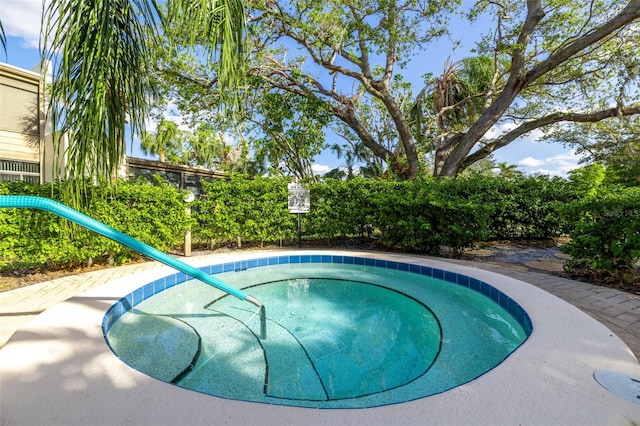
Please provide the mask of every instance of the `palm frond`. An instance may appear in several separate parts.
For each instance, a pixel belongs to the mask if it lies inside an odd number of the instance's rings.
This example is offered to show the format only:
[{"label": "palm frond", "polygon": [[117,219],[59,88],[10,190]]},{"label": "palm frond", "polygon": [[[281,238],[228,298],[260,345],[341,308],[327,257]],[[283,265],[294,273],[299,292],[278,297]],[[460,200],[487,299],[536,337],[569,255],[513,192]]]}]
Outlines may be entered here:
[{"label": "palm frond", "polygon": [[6,37],[3,26],[1,20],[0,22],[0,43],[6,55]]},{"label": "palm frond", "polygon": [[125,127],[129,126],[132,134],[139,134],[143,128],[148,111],[149,99],[154,92],[149,80],[150,65],[148,61],[151,41],[147,36],[146,29],[155,26],[157,9],[145,1],[133,0],[60,0],[51,2],[42,21],[45,32],[43,57],[49,59],[53,67],[53,82],[50,88],[50,101],[55,129],[70,136],[70,144],[66,152],[67,169],[65,179],[73,178],[76,183],[75,193],[79,194],[82,188],[98,179],[110,180],[125,152]]},{"label": "palm frond", "polygon": [[158,24],[174,20],[188,24],[192,31],[192,43],[204,44],[210,53],[210,58],[218,61],[221,81],[228,87],[234,86],[239,76],[244,28],[244,12],[240,0],[169,0],[167,17],[155,0],[55,0],[47,7],[43,16],[44,39],[42,56],[53,64],[53,82],[50,89],[51,114],[57,134],[64,133],[70,137],[70,144],[66,151],[67,171],[63,179],[74,178],[73,199],[80,200],[82,188],[98,180],[110,181],[125,154],[125,134],[128,128],[131,135],[142,135],[155,90],[149,77],[153,69],[151,49],[160,30]]},{"label": "palm frond", "polygon": [[235,88],[242,75],[242,67],[245,21],[244,8],[241,0],[169,0],[167,4],[167,21],[187,29],[190,45],[202,45],[210,62],[216,62],[220,65],[218,69],[218,80],[223,92]]}]

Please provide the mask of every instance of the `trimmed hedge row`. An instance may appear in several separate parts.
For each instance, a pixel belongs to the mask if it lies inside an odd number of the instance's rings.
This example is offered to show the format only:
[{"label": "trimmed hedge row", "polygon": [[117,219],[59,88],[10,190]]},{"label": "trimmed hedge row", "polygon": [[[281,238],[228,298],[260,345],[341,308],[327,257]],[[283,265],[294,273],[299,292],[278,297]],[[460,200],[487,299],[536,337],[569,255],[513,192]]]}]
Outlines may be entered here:
[{"label": "trimmed hedge row", "polygon": [[194,202],[192,208],[192,214],[196,223],[193,230],[194,238],[208,243],[212,248],[238,239],[262,244],[266,242],[272,242],[294,237],[297,227],[293,217],[288,212],[287,196],[288,192],[287,184],[290,180],[280,179],[264,179],[250,180],[235,178],[229,181],[223,180],[203,181],[202,186],[204,195]]},{"label": "trimmed hedge row", "polygon": [[[567,202],[576,198],[568,183],[560,179],[534,178],[510,179],[476,177],[467,179],[419,179],[401,182],[384,180],[354,179],[347,181],[330,180],[320,183],[309,184],[312,204],[311,212],[302,216],[305,236],[325,239],[329,245],[333,238],[374,235],[382,244],[408,250],[436,253],[444,246],[459,250],[486,239],[548,238],[562,234],[568,229],[567,223],[560,219],[555,211],[555,203]],[[297,217],[288,213],[287,198],[287,179],[258,179],[251,181],[234,179],[230,181],[218,181],[204,184],[205,196],[194,203],[194,214],[198,224],[195,234],[213,246],[230,243],[239,238],[244,241],[264,243],[296,238]]]},{"label": "trimmed hedge row", "polygon": [[[445,247],[460,250],[485,240],[548,238],[569,233],[573,240],[564,250],[576,259],[574,266],[606,269],[629,268],[640,258],[640,188],[600,187],[596,195],[586,195],[570,181],[540,177],[507,179],[476,176],[472,178],[451,180],[427,178],[401,182],[387,180],[355,179],[347,181],[330,180],[309,185],[312,203],[311,213],[302,215],[305,237],[325,239],[328,244],[340,237],[376,238],[383,246],[435,254]],[[287,178],[248,180],[236,178],[227,181],[219,180],[203,183],[204,194],[192,204],[192,219],[187,218],[182,194],[176,189],[157,180],[152,184],[140,182],[120,182],[115,191],[98,187],[87,188],[88,206],[84,213],[163,251],[180,246],[185,230],[192,225],[194,239],[214,247],[243,241],[258,244],[296,240],[297,234],[297,216],[288,212]],[[0,209],[0,269],[9,270],[25,267],[68,267],[97,262],[124,262],[138,255],[114,242],[78,227],[69,227],[67,221],[45,212],[16,209]],[[0,183],[0,194],[37,195],[60,200],[59,187],[50,185],[40,186],[17,182]]]},{"label": "trimmed hedge row", "polygon": [[[69,226],[69,222],[48,212],[28,209],[0,209],[0,270],[13,270],[21,268],[51,268],[72,267],[94,263],[121,263],[139,256],[131,250],[113,241],[78,226]],[[83,213],[116,229],[161,250],[166,251],[183,241],[184,234],[189,225],[184,206],[183,195],[176,189],[164,184],[152,185],[135,182],[120,182],[114,191],[98,187],[87,188],[88,206]],[[59,187],[50,185],[41,186],[18,182],[3,182],[0,186],[0,195],[34,195],[61,201]]]}]

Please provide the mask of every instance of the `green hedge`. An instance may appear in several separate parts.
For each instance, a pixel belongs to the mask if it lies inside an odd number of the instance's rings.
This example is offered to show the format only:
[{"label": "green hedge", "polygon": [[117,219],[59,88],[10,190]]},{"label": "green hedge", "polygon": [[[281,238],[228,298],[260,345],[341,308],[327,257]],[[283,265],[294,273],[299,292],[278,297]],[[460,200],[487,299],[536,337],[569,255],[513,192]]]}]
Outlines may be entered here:
[{"label": "green hedge", "polygon": [[[44,211],[24,209],[0,209],[0,270],[9,270],[24,268],[51,268],[72,267],[102,262],[119,263],[135,258],[138,254],[115,242],[78,226],[72,226],[67,220]],[[97,187],[87,188],[88,206],[82,212],[95,219],[163,251],[179,245],[189,224],[185,214],[183,196],[178,190],[166,185],[152,185],[134,182],[120,182],[114,191]],[[36,195],[62,201],[58,186],[47,185],[43,186],[27,184],[22,182],[5,182],[0,185],[0,195]]]},{"label": "green hedge", "polygon": [[405,182],[381,182],[382,186],[374,205],[376,223],[372,226],[380,230],[382,240],[386,245],[437,254],[443,245],[459,251],[487,238],[491,210],[490,206],[479,204],[475,200],[444,193],[440,182],[429,180],[416,180]]},{"label": "green hedge", "polygon": [[551,238],[566,234],[571,228],[571,222],[558,217],[557,208],[562,205],[569,203],[579,198],[579,194],[571,184],[565,180],[558,178],[536,177],[521,177],[509,178],[477,176],[465,179],[447,180],[441,180],[442,193],[473,201],[478,204],[491,207],[491,214],[487,239],[493,240],[538,239]]},{"label": "green hedge", "polygon": [[[330,245],[334,238],[375,235],[385,246],[437,254],[443,246],[459,250],[486,239],[548,238],[563,234],[570,229],[567,222],[558,217],[556,205],[572,201],[578,197],[565,180],[538,178],[504,179],[499,178],[476,177],[456,180],[429,178],[400,182],[386,180],[354,179],[348,181],[332,180],[309,184],[312,205],[311,212],[303,215],[304,236],[323,239]],[[194,214],[198,223],[195,234],[213,247],[234,242],[239,238],[243,241],[261,243],[292,239],[296,236],[296,215],[288,214],[287,197],[287,179],[268,179],[244,180],[234,179],[230,181],[215,181],[204,185],[205,197],[194,204]]]},{"label": "green hedge", "polygon": [[292,237],[295,233],[297,228],[293,218],[288,212],[287,196],[288,192],[287,183],[290,181],[283,179],[262,179],[250,180],[235,178],[229,181],[224,180],[202,181],[204,195],[193,203],[192,211],[195,220],[194,233],[195,238],[208,243],[213,247],[239,239],[262,244]]},{"label": "green hedge", "polygon": [[[348,237],[376,238],[381,246],[437,254],[444,247],[459,250],[488,239],[547,238],[568,232],[571,218],[564,219],[556,212],[556,206],[577,199],[576,193],[567,182],[559,179],[533,178],[511,179],[475,177],[457,180],[428,178],[399,182],[390,180],[354,179],[347,181],[331,180],[309,184],[312,205],[310,214],[302,214],[304,237],[324,240],[330,245],[335,238]],[[213,247],[240,242],[259,244],[287,241],[291,245],[297,238],[297,215],[288,213],[288,179],[234,179],[203,182],[203,194],[192,204],[193,240]],[[109,261],[119,263],[137,256],[130,249],[78,227],[69,227],[66,221],[45,212],[0,208],[0,268],[70,266]],[[184,213],[185,208],[182,193],[156,179],[154,184],[135,182],[120,182],[115,191],[98,187],[88,188],[86,214],[163,251],[180,245],[185,231],[190,224]],[[60,200],[59,187],[48,185],[42,187],[19,183],[2,183],[0,193],[38,195]]]},{"label": "green hedge", "polygon": [[571,268],[578,268],[601,269],[613,271],[620,271],[635,268],[635,264],[640,258],[640,188],[626,188],[615,186],[611,187],[602,187],[594,194],[564,206],[561,210],[562,215],[568,220],[573,221],[575,226],[570,235],[571,241],[561,249],[575,259],[567,265]]}]

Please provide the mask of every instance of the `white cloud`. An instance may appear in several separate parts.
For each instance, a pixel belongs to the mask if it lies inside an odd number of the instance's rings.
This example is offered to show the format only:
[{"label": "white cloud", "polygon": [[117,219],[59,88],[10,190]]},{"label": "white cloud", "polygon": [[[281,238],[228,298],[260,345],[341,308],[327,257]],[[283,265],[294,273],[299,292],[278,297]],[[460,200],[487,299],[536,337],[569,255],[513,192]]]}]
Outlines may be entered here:
[{"label": "white cloud", "polygon": [[[171,100],[164,108],[162,116],[165,120],[171,121],[177,125],[179,130],[184,131],[193,131],[192,127],[187,124],[181,115],[176,103]],[[145,127],[146,131],[151,132],[155,132],[157,128],[158,123],[155,118],[148,117],[145,122]]]},{"label": "white cloud", "polygon": [[544,161],[531,157],[526,157],[518,162],[519,167],[520,166],[527,167],[538,167],[544,164]]},{"label": "white cloud", "polygon": [[508,123],[500,123],[495,125],[489,129],[485,136],[491,139],[498,137],[517,127],[517,123],[510,122]]},{"label": "white cloud", "polygon": [[[522,123],[507,122],[509,123],[500,123],[495,125],[489,129],[485,136],[490,139],[493,139],[501,136],[518,127]],[[518,140],[524,140],[534,142],[538,140],[545,135],[543,129],[535,129],[517,139]]]},{"label": "white cloud", "polygon": [[328,172],[333,169],[329,165],[313,164],[312,167],[313,172],[316,174],[322,175],[327,173]]},{"label": "white cloud", "polygon": [[23,47],[28,48],[38,48],[39,44],[41,29],[41,22],[43,11],[43,4],[42,0],[2,0],[2,7],[0,7],[0,18],[6,35],[23,39]]},{"label": "white cloud", "polygon": [[576,155],[574,149],[565,153],[541,159],[537,159],[532,157],[527,157],[519,161],[518,165],[526,169],[527,174],[540,174],[544,175],[564,177],[568,176],[568,172],[579,167],[580,156]]}]

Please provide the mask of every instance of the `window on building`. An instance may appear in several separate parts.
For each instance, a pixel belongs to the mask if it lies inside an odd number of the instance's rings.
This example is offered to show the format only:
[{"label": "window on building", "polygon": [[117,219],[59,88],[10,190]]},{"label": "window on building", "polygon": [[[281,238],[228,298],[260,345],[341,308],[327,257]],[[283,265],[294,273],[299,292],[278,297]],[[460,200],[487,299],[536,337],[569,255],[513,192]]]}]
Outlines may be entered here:
[{"label": "window on building", "polygon": [[4,160],[0,159],[0,182],[5,181],[19,180],[34,183],[40,183],[40,165],[37,163],[25,162],[9,160]]}]

